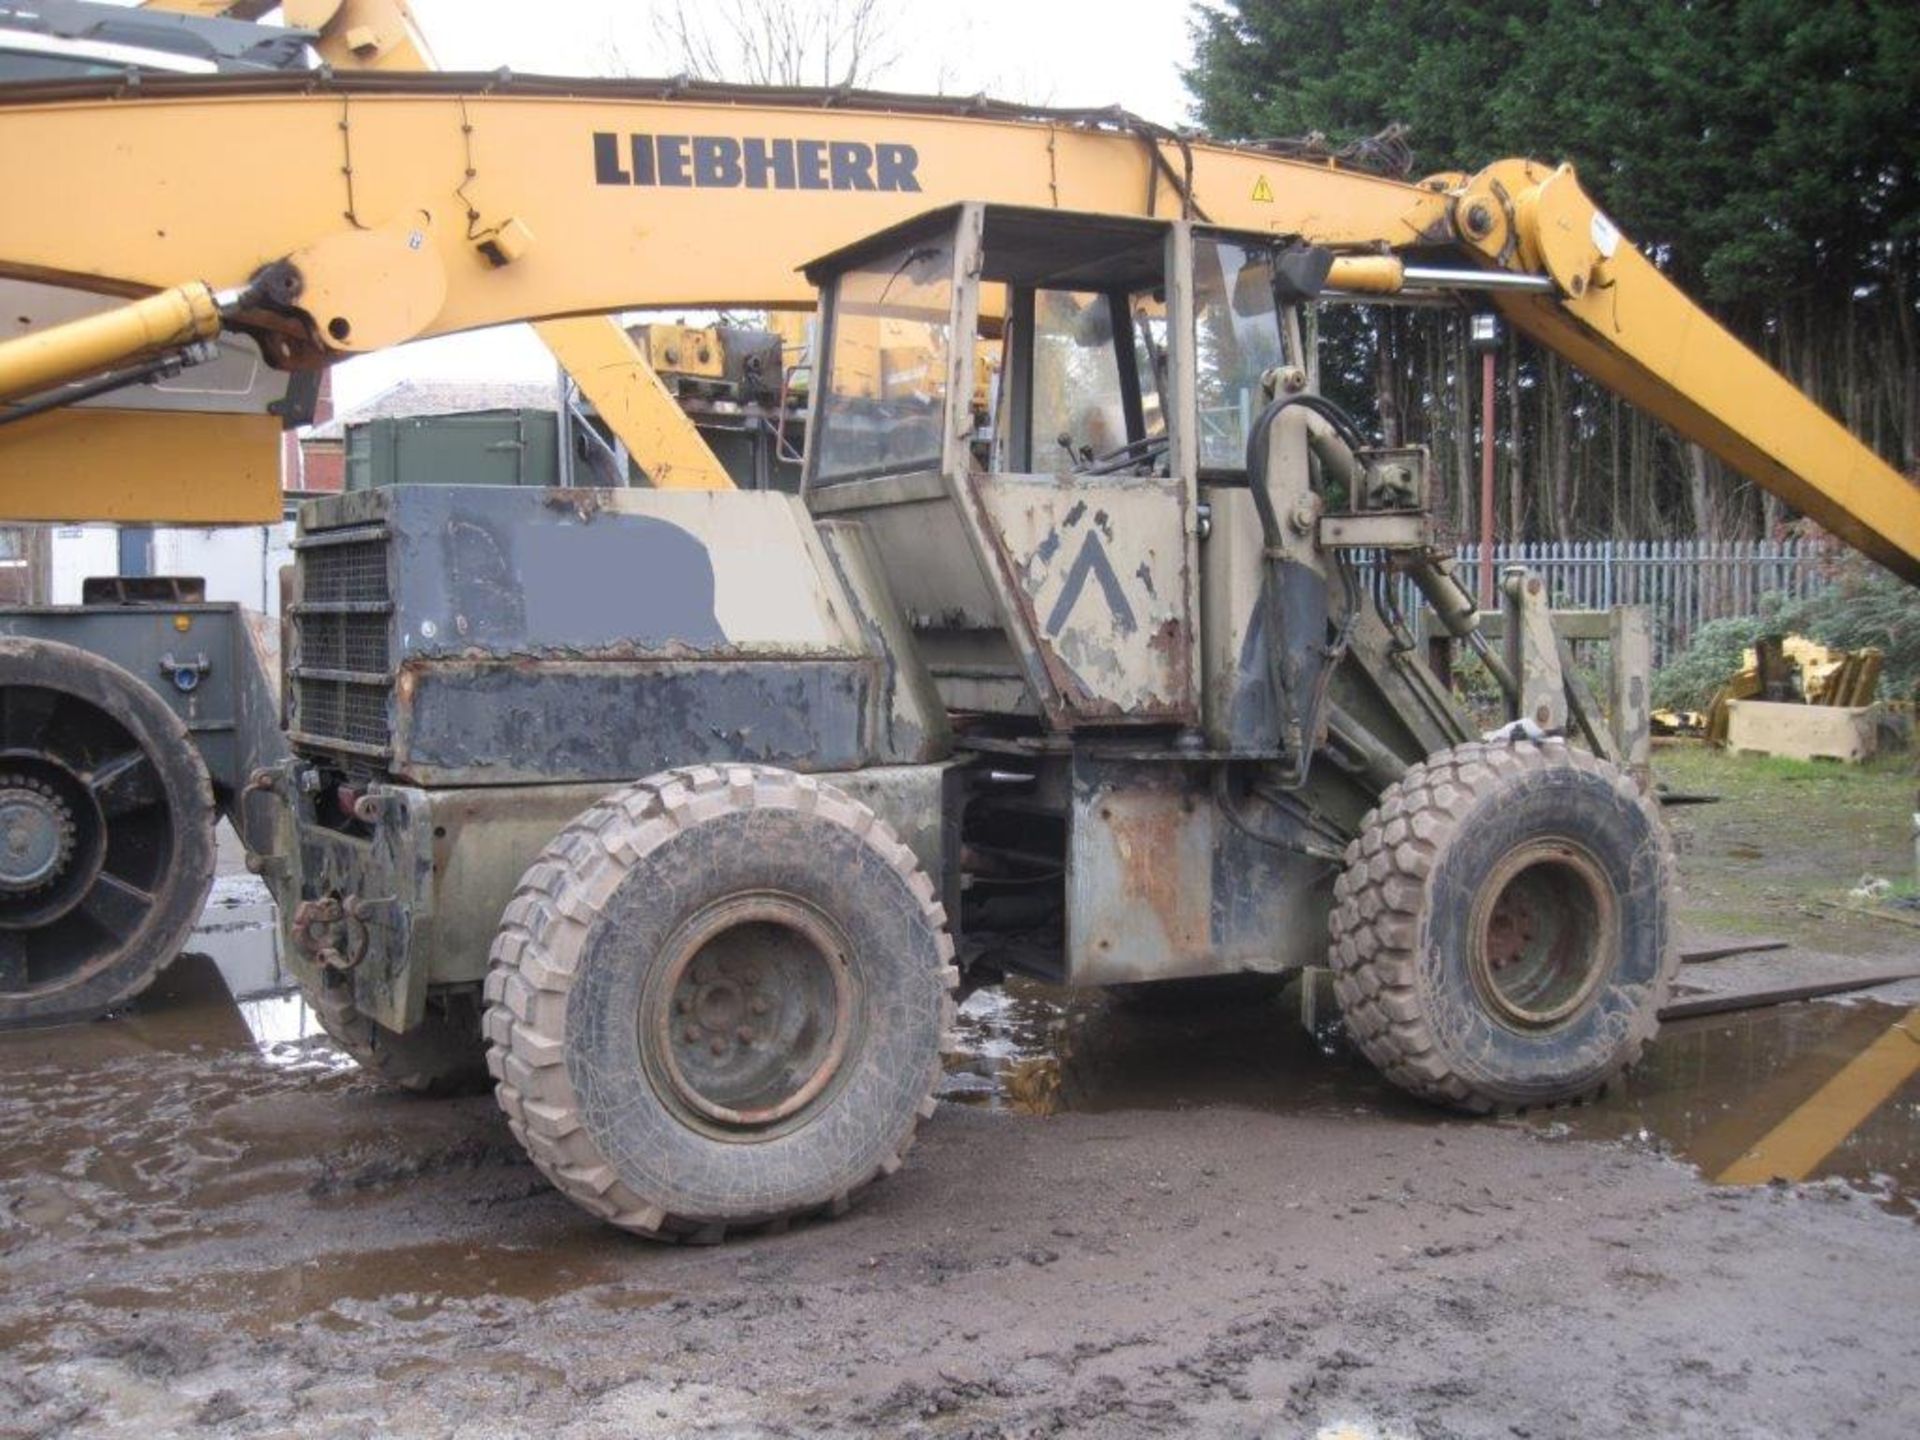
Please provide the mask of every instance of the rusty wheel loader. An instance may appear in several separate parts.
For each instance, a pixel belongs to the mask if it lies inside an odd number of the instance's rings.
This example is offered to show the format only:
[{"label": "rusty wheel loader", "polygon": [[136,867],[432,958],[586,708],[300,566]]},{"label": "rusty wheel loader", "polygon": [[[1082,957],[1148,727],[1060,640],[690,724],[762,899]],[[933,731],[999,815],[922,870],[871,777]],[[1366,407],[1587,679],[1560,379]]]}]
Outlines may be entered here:
[{"label": "rusty wheel loader", "polygon": [[[1516,583],[1509,662],[1479,644],[1526,723],[1484,740],[1363,577],[1363,566],[1411,573],[1454,634],[1476,642],[1475,612],[1434,542],[1425,454],[1372,447],[1351,419],[1308,388],[1300,313],[1328,274],[1326,252],[1194,222],[1087,216],[968,202],[924,215],[815,262],[822,339],[803,495],[398,487],[314,502],[300,524],[291,664],[291,760],[273,776],[284,824],[266,868],[321,1012],[366,1062],[419,1087],[458,1082],[485,1061],[515,1134],[558,1188],[610,1222],[651,1236],[705,1238],[839,1207],[899,1162],[933,1099],[958,987],[1021,972],[1075,985],[1112,986],[1332,964],[1344,1013],[1365,1053],[1415,1094],[1474,1111],[1580,1097],[1622,1071],[1650,1038],[1675,962],[1671,853],[1657,812],[1628,768],[1565,740],[1569,693],[1545,608]],[[989,427],[972,402],[982,306],[1003,317],[1002,373]]]},{"label": "rusty wheel loader", "polygon": [[[1614,669],[1604,718],[1535,579],[1507,577],[1496,649],[1435,534],[1426,455],[1378,446],[1313,388],[1300,315],[1316,296],[1467,295],[1904,577],[1920,577],[1920,492],[1683,296],[1583,192],[1573,171],[1515,159],[1414,184],[1164,131],[1125,113],[636,79],[343,74],[57,79],[0,94],[0,186],[40,197],[0,218],[0,279],[138,297],[0,341],[0,514],[19,520],[93,515],[206,523],[278,514],[271,414],[182,416],[67,408],[200,358],[209,339],[244,337],[273,371],[304,376],[353,354],[492,324],[690,305],[820,306],[801,494],[735,492],[649,371],[608,321],[562,350],[598,379],[656,490],[402,486],[316,501],[301,514],[286,679],[288,757],[245,785],[273,826],[251,858],[278,898],[289,959],[327,1027],[364,1066],[418,1090],[492,1079],[515,1132],[558,1187],[595,1213],[650,1236],[705,1238],[835,1208],[898,1163],[935,1087],[955,989],[1015,972],[1128,989],[1327,963],[1358,1043],[1400,1085],[1474,1112],[1582,1096],[1631,1063],[1650,1036],[1673,967],[1671,853],[1645,789],[1645,617],[1599,617]],[[1472,652],[1505,697],[1508,725],[1484,737],[1430,664],[1388,578],[1416,588],[1427,625]],[[48,854],[70,857],[58,811],[31,786],[14,790],[23,848],[0,881],[39,886]],[[232,173],[278,177],[272,205],[232,206]],[[98,225],[100,194],[139,224]]]}]

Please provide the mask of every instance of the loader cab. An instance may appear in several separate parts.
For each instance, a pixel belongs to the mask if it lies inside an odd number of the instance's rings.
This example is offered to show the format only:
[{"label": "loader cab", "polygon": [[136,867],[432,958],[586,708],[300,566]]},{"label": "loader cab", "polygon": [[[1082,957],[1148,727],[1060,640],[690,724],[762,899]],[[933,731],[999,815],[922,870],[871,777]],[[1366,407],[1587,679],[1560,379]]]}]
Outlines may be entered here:
[{"label": "loader cab", "polygon": [[816,261],[806,272],[821,293],[820,368],[805,470],[807,504],[821,523],[858,519],[868,533],[917,651],[949,709],[1056,732],[1198,726],[1202,715],[1201,556],[1203,485],[1243,478],[1247,427],[1262,405],[1261,373],[1299,358],[1271,283],[1272,240],[1174,222],[967,203],[930,213]]}]

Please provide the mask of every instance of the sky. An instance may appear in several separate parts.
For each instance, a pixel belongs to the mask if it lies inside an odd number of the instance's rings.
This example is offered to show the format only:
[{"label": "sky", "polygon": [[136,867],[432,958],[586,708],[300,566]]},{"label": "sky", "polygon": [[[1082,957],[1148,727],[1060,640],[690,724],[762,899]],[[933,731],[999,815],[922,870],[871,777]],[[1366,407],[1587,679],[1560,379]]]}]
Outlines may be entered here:
[{"label": "sky", "polygon": [[[1163,124],[1187,124],[1189,100],[1179,73],[1190,55],[1187,0],[881,0],[889,6],[888,31],[879,51],[889,62],[869,82],[874,88],[965,95],[984,92],[998,98],[1042,105],[1095,107],[1116,104]],[[659,75],[682,70],[681,58],[663,39],[661,28],[670,0],[410,0],[442,69],[489,70],[506,66],[522,73]],[[554,363],[525,326],[434,340],[350,360],[334,369],[335,405],[348,410],[402,378],[537,380],[554,375]],[[691,0],[690,10],[710,12],[718,0]],[[820,1],[790,0],[804,9]]]}]

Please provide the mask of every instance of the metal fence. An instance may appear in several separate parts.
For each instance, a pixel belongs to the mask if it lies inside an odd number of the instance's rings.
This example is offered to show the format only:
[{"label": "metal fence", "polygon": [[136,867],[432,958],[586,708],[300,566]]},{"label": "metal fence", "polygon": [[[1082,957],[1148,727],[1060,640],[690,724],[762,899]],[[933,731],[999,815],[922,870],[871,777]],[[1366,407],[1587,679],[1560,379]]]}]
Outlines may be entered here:
[{"label": "metal fence", "polygon": [[[1507,565],[1524,565],[1544,578],[1557,608],[1605,609],[1622,604],[1645,605],[1651,614],[1655,664],[1664,664],[1706,620],[1757,613],[1766,594],[1806,597],[1825,587],[1822,550],[1797,541],[1709,542],[1695,540],[1654,542],[1543,542],[1494,546],[1496,572]],[[1455,550],[1461,577],[1477,587],[1479,546],[1464,543]],[[1404,580],[1396,597],[1409,618],[1417,613],[1417,593]]]}]

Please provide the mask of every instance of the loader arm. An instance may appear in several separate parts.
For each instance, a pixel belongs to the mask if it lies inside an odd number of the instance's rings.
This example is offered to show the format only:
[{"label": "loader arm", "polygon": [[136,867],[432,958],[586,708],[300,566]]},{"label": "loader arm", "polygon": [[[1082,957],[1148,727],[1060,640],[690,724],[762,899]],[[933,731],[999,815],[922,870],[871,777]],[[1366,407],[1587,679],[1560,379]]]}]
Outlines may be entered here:
[{"label": "loader arm", "polygon": [[[1511,226],[1518,252],[1506,263],[1553,279],[1551,294],[1507,293],[1495,297],[1515,327],[1871,557],[1911,582],[1920,583],[1920,489],[1695,304],[1617,231],[1580,186],[1572,169],[1507,160],[1476,176],[1455,203],[1458,233],[1486,261],[1500,265]],[[1476,238],[1467,218],[1478,204],[1492,217],[1492,228]]]},{"label": "loader arm", "polygon": [[[1920,492],[1686,299],[1612,229],[1567,170],[1504,161],[1476,175],[1413,184],[1174,135],[1115,111],[1069,112],[899,96],[691,84],[687,82],[384,74],[159,78],[134,95],[95,81],[16,87],[0,101],[0,185],[39,200],[0,219],[0,272],[133,295],[194,280],[239,295],[223,322],[252,332],[278,364],[307,367],[407,339],[514,321],[677,306],[801,307],[813,297],[793,265],[941,204],[970,199],[1119,215],[1179,215],[1311,241],[1339,252],[1334,282],[1385,291],[1418,281],[1464,291],[1486,289],[1521,329],[1912,581],[1920,581]],[[231,204],[231,175],[252,177],[263,203]],[[141,224],[100,224],[100,195]],[[221,154],[221,166],[183,170],[180,155]],[[48,502],[7,488],[9,514]],[[0,426],[0,466],[15,435],[32,423]],[[0,345],[0,402],[7,392],[11,345]],[[1418,276],[1412,261],[1462,266]]]}]

